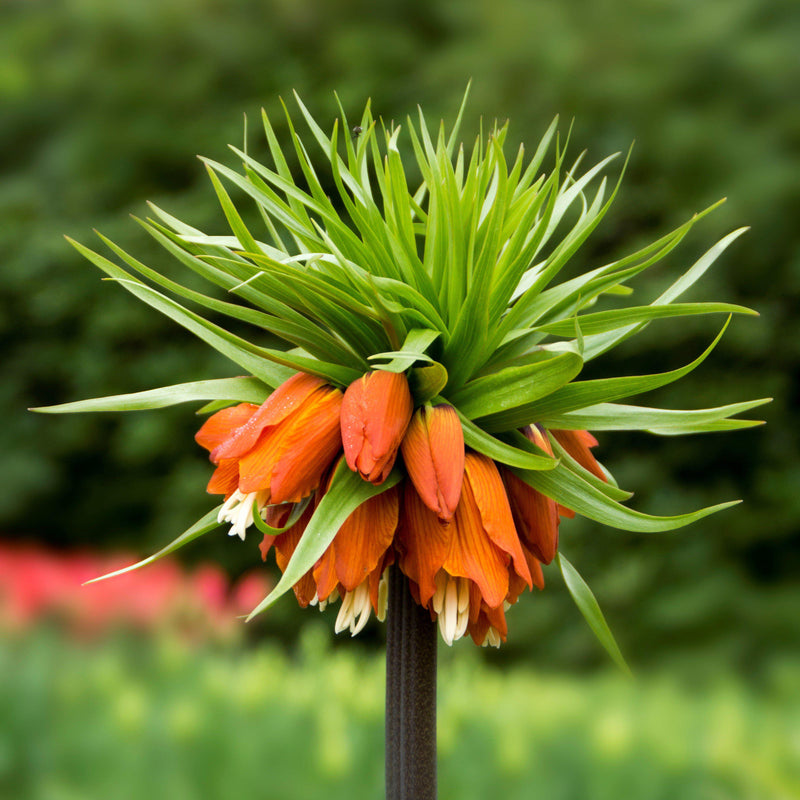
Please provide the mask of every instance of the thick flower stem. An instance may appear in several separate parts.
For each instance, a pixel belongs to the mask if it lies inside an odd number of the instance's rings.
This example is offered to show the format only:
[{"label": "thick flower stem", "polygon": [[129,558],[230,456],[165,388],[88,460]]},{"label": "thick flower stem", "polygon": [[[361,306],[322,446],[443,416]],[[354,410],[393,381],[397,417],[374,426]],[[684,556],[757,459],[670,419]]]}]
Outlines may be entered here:
[{"label": "thick flower stem", "polygon": [[430,613],[415,602],[409,590],[408,580],[395,566],[390,569],[390,580],[388,604],[386,669],[386,800],[436,800],[436,702],[437,638],[436,623],[431,620]]}]

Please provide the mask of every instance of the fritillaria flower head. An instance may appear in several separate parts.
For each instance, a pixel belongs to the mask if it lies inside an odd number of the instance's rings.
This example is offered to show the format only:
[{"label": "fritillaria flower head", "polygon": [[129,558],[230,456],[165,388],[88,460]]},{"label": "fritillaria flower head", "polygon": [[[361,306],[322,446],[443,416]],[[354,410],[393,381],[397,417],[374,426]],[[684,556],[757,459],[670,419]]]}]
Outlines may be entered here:
[{"label": "fritillaria flower head", "polygon": [[[695,521],[731,503],[669,516],[649,516],[624,505],[629,496],[596,459],[597,441],[589,431],[642,430],[658,435],[728,430],[758,423],[732,417],[767,401],[757,400],[709,409],[669,410],[628,404],[629,398],[680,379],[704,362],[723,332],[691,362],[668,372],[583,379],[583,366],[650,325],[685,316],[754,313],[727,303],[680,301],[720,254],[744,231],[734,231],[676,274],[673,283],[657,297],[639,297],[635,279],[670,253],[711,208],[636,251],[564,279],[565,269],[606,214],[620,187],[605,176],[616,155],[582,171],[582,157],[570,164],[554,121],[530,156],[523,147],[510,159],[506,151],[507,125],[479,134],[469,147],[459,142],[462,107],[452,131],[430,131],[424,117],[388,127],[365,107],[354,138],[344,111],[327,134],[297,97],[309,135],[301,138],[287,110],[292,155],[285,153],[269,117],[262,115],[269,157],[266,163],[235,147],[242,168],[204,161],[230,231],[205,234],[156,207],[142,228],[183,265],[214,287],[205,295],[151,269],[105,238],[116,262],[73,241],[77,249],[122,287],[189,330],[236,364],[245,377],[206,380],[115,398],[85,401],[51,410],[129,409],[203,400],[208,417],[195,437],[214,465],[207,490],[221,502],[162,553],[223,525],[243,539],[257,532],[263,557],[275,560],[283,577],[253,613],[261,612],[291,587],[302,606],[340,603],[335,629],[356,634],[373,615],[386,614],[386,570],[397,569],[407,576],[414,599],[436,620],[445,643],[469,636],[478,644],[500,645],[509,634],[506,612],[523,596],[543,588],[547,564],[560,575],[611,656],[622,659],[593,596],[561,549],[571,550],[567,534],[559,535],[560,518],[577,514],[612,527],[635,531],[667,531]],[[264,225],[249,228],[226,186],[254,204]],[[226,328],[225,319],[236,320],[238,334]],[[286,347],[264,346],[278,337]]]}]

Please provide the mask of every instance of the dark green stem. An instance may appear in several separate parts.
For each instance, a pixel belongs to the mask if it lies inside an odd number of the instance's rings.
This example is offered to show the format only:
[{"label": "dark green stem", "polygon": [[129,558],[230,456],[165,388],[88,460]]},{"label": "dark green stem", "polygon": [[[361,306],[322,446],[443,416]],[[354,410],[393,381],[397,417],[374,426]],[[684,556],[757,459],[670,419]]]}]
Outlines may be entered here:
[{"label": "dark green stem", "polygon": [[437,638],[436,623],[431,620],[430,613],[415,602],[409,590],[408,580],[395,566],[390,569],[387,617],[386,686],[386,800],[435,800],[437,791],[436,766],[436,710]]}]

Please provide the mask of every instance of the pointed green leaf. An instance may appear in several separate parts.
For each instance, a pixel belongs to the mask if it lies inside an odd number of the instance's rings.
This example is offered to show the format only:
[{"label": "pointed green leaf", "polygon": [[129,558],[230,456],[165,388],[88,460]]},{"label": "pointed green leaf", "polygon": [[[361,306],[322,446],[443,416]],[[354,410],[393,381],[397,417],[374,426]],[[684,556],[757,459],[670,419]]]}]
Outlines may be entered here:
[{"label": "pointed green leaf", "polygon": [[[726,303],[682,303],[684,304],[658,305],[625,308],[580,315],[577,318],[582,334],[586,336],[612,331],[631,324],[636,324],[657,319],[716,313],[739,313],[757,316],[757,312],[745,307]],[[553,335],[570,337],[575,334],[575,319],[571,318],[536,326],[535,330],[545,332]]]},{"label": "pointed green leaf", "polygon": [[400,350],[374,354],[368,357],[369,361],[389,359],[389,363],[380,365],[380,370],[402,373],[419,360],[433,363],[433,359],[425,355],[425,351],[435,339],[441,335],[439,331],[415,328],[409,331]]},{"label": "pointed green leaf", "polygon": [[184,383],[141,392],[96,398],[50,406],[29,409],[33,411],[43,413],[60,413],[126,411],[141,410],[162,408],[186,402],[216,400],[262,404],[272,389],[255,378],[241,377]]},{"label": "pointed green leaf", "polygon": [[221,526],[217,519],[221,505],[210,511],[171,543],[153,555],[141,561],[129,566],[88,581],[85,583],[93,583],[110,578],[122,575],[148,565],[177,550],[197,538]]},{"label": "pointed green leaf", "polygon": [[277,387],[292,375],[292,370],[266,359],[270,356],[259,357],[253,353],[254,348],[265,354],[272,351],[256,348],[248,342],[186,309],[181,305],[134,278],[120,267],[81,244],[67,237],[68,241],[84,256],[135,296],[175,321],[247,371],[271,387]]},{"label": "pointed green leaf", "polygon": [[364,480],[356,473],[352,472],[342,458],[335,471],[330,486],[317,507],[280,580],[272,591],[248,616],[248,621],[271,605],[307,573],[324,553],[345,521],[356,508],[368,499],[388,490],[398,483],[402,476],[398,470],[394,470],[383,484],[376,486]]},{"label": "pointed green leaf", "polygon": [[[566,384],[580,372],[583,363],[581,358],[576,352],[566,352],[526,365],[508,367],[490,375],[474,379],[450,396],[450,400],[463,414],[472,419],[508,412],[547,396]],[[506,428],[520,427],[534,420],[529,418],[519,425],[510,425]]]},{"label": "pointed green leaf", "polygon": [[[739,403],[714,408],[691,410],[673,410],[607,403],[589,406],[580,410],[557,414],[546,415],[537,420],[547,428],[574,430],[642,430],[659,433],[702,432],[751,426],[761,424],[761,420],[729,420],[731,416],[742,413],[770,402],[770,397]],[[719,427],[722,422],[730,424],[725,426]]]},{"label": "pointed green leaf", "polygon": [[[711,248],[662,294],[650,305],[657,306],[670,304],[699,280],[727,247],[749,229],[742,228],[736,230],[724,237]],[[644,328],[647,323],[643,322],[621,330],[598,334],[592,337],[587,337],[585,352],[586,361],[590,360],[607,351]]]},{"label": "pointed green leaf", "polygon": [[629,531],[649,533],[668,531],[683,527],[704,517],[738,504],[739,500],[725,503],[674,516],[655,516],[632,510],[609,498],[604,492],[592,485],[562,464],[558,464],[552,471],[527,471],[514,469],[515,474],[531,486],[560,504],[586,517],[614,528]]},{"label": "pointed green leaf", "polygon": [[460,419],[464,436],[465,445],[490,458],[505,465],[522,469],[537,470],[550,470],[555,468],[558,462],[556,458],[532,452],[533,446],[529,449],[514,446],[498,439],[485,432],[456,409]]},{"label": "pointed green leaf", "polygon": [[567,559],[559,552],[556,559],[567,587],[576,605],[584,617],[598,640],[614,661],[626,674],[631,675],[631,671],[626,663],[593,593],[577,571]]},{"label": "pointed green leaf", "polygon": [[631,376],[574,382],[560,388],[542,399],[505,413],[480,421],[487,430],[508,430],[581,408],[635,395],[667,385],[685,376],[701,364],[714,348],[724,333],[731,318],[729,318],[718,335],[705,351],[696,359],[684,367],[664,373],[640,376]]}]

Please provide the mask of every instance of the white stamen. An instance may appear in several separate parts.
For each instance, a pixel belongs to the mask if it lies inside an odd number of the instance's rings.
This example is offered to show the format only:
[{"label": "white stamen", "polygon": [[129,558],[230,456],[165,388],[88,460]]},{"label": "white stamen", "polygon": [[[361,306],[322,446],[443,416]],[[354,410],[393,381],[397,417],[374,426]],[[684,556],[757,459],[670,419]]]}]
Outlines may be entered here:
[{"label": "white stamen", "polygon": [[458,610],[460,614],[468,610],[469,606],[470,589],[469,588],[469,580],[460,577],[458,587]]},{"label": "white stamen", "polygon": [[444,602],[444,597],[448,582],[448,578],[445,572],[439,569],[435,577],[436,589],[432,599],[432,605],[433,609],[436,614],[441,614]]},{"label": "white stamen", "polygon": [[218,522],[231,522],[231,527],[228,535],[237,535],[244,541],[246,530],[253,522],[253,510],[258,492],[244,494],[237,489],[223,505],[218,514]]},{"label": "white stamen", "polygon": [[343,598],[339,613],[336,620],[334,629],[337,634],[341,632],[351,624],[353,603],[354,599],[353,592],[346,592],[345,597]]},{"label": "white stamen", "polygon": [[[371,605],[368,588],[368,582],[364,581],[356,590],[356,599],[354,603],[354,622],[351,622],[350,628],[351,632],[351,637],[357,635],[365,626],[371,614]],[[355,615],[358,614],[358,619],[355,623]]]},{"label": "white stamen", "polygon": [[237,489],[224,503],[218,513],[217,519],[219,523],[226,522],[232,523],[228,535],[237,535],[244,541],[247,528],[255,522],[253,516],[255,509],[262,515],[269,497],[269,490],[264,490],[245,494]]},{"label": "white stamen", "polygon": [[490,645],[496,648],[499,648],[501,643],[501,637],[499,633],[494,627],[490,627],[487,633],[486,641]]},{"label": "white stamen", "polygon": [[449,576],[440,571],[436,576],[437,588],[433,600],[433,608],[438,611],[438,619],[440,631],[444,641],[449,647],[455,641],[463,637],[467,630],[469,619],[469,582],[466,578]]},{"label": "white stamen", "polygon": [[367,580],[364,580],[355,590],[346,592],[335,625],[335,630],[337,634],[349,627],[352,636],[354,636],[364,628],[371,614],[371,605]]}]

